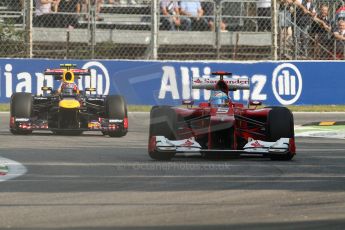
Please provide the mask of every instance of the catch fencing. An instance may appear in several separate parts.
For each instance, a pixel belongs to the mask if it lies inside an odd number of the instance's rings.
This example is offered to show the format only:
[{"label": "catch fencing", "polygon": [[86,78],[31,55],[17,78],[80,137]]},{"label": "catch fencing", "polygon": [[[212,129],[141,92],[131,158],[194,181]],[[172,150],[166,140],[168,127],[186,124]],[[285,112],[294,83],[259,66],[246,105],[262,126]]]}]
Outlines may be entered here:
[{"label": "catch fencing", "polygon": [[[130,59],[159,60],[318,60],[327,60],[344,59],[344,45],[342,39],[336,38],[333,34],[339,30],[338,25],[345,13],[339,6],[343,3],[337,0],[333,1],[315,0],[309,12],[302,12],[301,8],[291,3],[287,0],[269,2],[262,0],[194,0],[169,1],[149,0],[83,0],[79,6],[69,5],[65,1],[61,0],[59,5],[51,5],[51,13],[40,14],[34,0],[5,0],[0,3],[0,57],[46,58],[59,59]],[[328,20],[324,20],[330,30],[321,23],[322,10],[326,5]],[[196,13],[190,9],[190,4],[200,4],[201,10]]]}]

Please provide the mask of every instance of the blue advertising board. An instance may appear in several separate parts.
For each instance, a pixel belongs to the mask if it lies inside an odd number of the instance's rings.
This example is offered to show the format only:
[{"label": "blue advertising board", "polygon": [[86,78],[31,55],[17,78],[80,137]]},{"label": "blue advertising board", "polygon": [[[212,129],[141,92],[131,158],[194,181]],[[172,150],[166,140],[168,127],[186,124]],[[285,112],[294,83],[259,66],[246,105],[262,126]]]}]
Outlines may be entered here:
[{"label": "blue advertising board", "polygon": [[0,103],[8,103],[13,92],[30,92],[34,94],[42,94],[41,87],[45,85],[56,88],[60,83],[53,80],[51,76],[44,76],[43,71],[48,68],[59,68],[59,64],[66,63],[76,64],[81,68],[90,68],[92,77],[86,77],[78,80],[78,85],[80,89],[92,86],[96,88],[98,94],[122,94],[126,99],[128,104],[147,105],[167,104],[172,105],[179,105],[183,99],[193,99],[197,102],[208,100],[209,92],[205,90],[191,90],[191,77],[210,77],[210,73],[216,71],[225,71],[232,72],[235,77],[250,77],[251,91],[239,91],[231,92],[231,96],[234,101],[247,101],[249,97],[254,100],[259,100],[268,105],[286,105],[345,104],[345,78],[342,67],[345,66],[344,62],[188,62],[166,61],[133,61],[111,60],[60,60],[38,59],[0,59]]}]

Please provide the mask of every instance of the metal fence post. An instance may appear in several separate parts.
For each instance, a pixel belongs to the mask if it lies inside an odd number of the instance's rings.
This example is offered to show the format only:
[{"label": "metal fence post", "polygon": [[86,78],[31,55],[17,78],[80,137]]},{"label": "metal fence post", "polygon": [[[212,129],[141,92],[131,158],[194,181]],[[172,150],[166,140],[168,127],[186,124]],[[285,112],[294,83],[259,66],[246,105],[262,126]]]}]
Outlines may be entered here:
[{"label": "metal fence post", "polygon": [[297,33],[297,30],[300,28],[297,26],[297,15],[296,13],[297,7],[298,6],[294,5],[294,26],[293,24],[294,28],[293,32],[294,40],[294,55],[293,55],[295,60],[297,60],[299,47],[299,42],[300,38],[298,37],[297,36],[298,33],[299,36],[300,32]]},{"label": "metal fence post", "polygon": [[218,60],[220,58],[221,40],[221,23],[222,19],[221,10],[221,1],[214,1],[215,17],[215,21],[214,19],[215,25],[215,30],[216,40],[215,38],[216,46],[216,54]]},{"label": "metal fence post", "polygon": [[25,27],[25,32],[26,30],[25,37],[25,41],[27,49],[27,54],[29,58],[32,58],[33,56],[33,42],[32,35],[33,17],[33,0],[25,0],[24,3],[24,15],[25,21],[24,19]]},{"label": "metal fence post", "polygon": [[277,12],[278,14],[277,7],[277,1],[275,0],[271,0],[271,6],[272,11],[271,15],[272,27],[271,25],[272,35],[272,51],[271,49],[272,55],[272,60],[278,60],[278,38],[277,40],[278,32],[278,17]]},{"label": "metal fence post", "polygon": [[158,0],[153,0],[152,2],[152,6],[151,17],[152,15],[151,24],[151,50],[151,57],[153,60],[157,60],[158,56],[158,27],[159,13]]},{"label": "metal fence post", "polygon": [[[91,59],[94,59],[95,57],[95,53],[96,35],[96,8],[97,3],[95,0],[94,4],[90,5],[91,6],[89,12],[89,16],[91,19],[90,25],[91,41]],[[91,1],[89,0],[89,4],[91,4]]]},{"label": "metal fence post", "polygon": [[69,58],[69,54],[70,40],[70,29],[68,28],[66,32],[66,54],[65,59],[68,59]]}]

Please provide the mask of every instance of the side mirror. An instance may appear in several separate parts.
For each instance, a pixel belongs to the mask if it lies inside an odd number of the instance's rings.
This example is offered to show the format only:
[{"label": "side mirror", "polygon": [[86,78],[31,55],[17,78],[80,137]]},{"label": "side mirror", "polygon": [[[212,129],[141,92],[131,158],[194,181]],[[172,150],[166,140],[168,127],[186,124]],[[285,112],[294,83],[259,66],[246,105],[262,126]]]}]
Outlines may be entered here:
[{"label": "side mirror", "polygon": [[251,106],[258,106],[262,105],[262,102],[261,101],[251,100],[249,102],[250,107]]},{"label": "side mirror", "polygon": [[182,105],[192,106],[194,104],[194,100],[183,100],[182,103]]},{"label": "side mirror", "polygon": [[96,88],[85,88],[85,91],[88,92],[95,92],[96,90]]},{"label": "side mirror", "polygon": [[48,87],[44,86],[40,88],[42,89],[40,90],[45,91],[52,91],[52,87]]}]

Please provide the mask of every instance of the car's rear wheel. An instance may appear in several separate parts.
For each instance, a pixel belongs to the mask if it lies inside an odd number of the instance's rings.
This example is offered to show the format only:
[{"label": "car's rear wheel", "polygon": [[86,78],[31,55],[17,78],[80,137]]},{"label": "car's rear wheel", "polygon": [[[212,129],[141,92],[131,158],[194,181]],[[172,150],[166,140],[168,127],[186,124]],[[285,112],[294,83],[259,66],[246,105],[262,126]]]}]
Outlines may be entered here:
[{"label": "car's rear wheel", "polygon": [[[10,107],[10,116],[14,118],[26,118],[30,119],[32,115],[33,111],[33,104],[32,95],[29,93],[17,92],[19,93],[14,93],[11,98]],[[16,127],[13,127],[14,123],[12,126],[10,124],[10,132],[13,134],[19,135],[23,135],[32,133],[32,130],[26,130],[20,129]]]},{"label": "car's rear wheel", "polygon": [[[271,107],[271,109],[268,114],[268,127],[267,131],[268,133],[269,141],[274,142],[280,139],[281,138],[293,138],[294,136],[294,125],[293,116],[290,110],[284,107]],[[290,151],[283,155],[279,154],[271,154],[270,156],[271,160],[290,160],[294,157],[294,153],[291,153]]]},{"label": "car's rear wheel", "polygon": [[111,131],[103,132],[104,135],[108,135],[111,137],[121,137],[126,135],[128,131],[127,123],[128,121],[127,109],[126,101],[125,100],[122,96],[118,95],[109,95],[111,96],[107,96],[106,103],[106,110],[105,112],[108,119],[122,120],[122,126],[118,129]]},{"label": "car's rear wheel", "polygon": [[150,116],[149,139],[149,148],[148,153],[151,158],[157,160],[166,161],[170,160],[175,156],[175,152],[159,152],[155,150],[150,148],[150,141],[153,136],[163,136],[171,140],[176,140],[177,135],[176,134],[177,120],[177,116],[175,112],[171,107],[167,106],[156,106],[151,109]]}]

